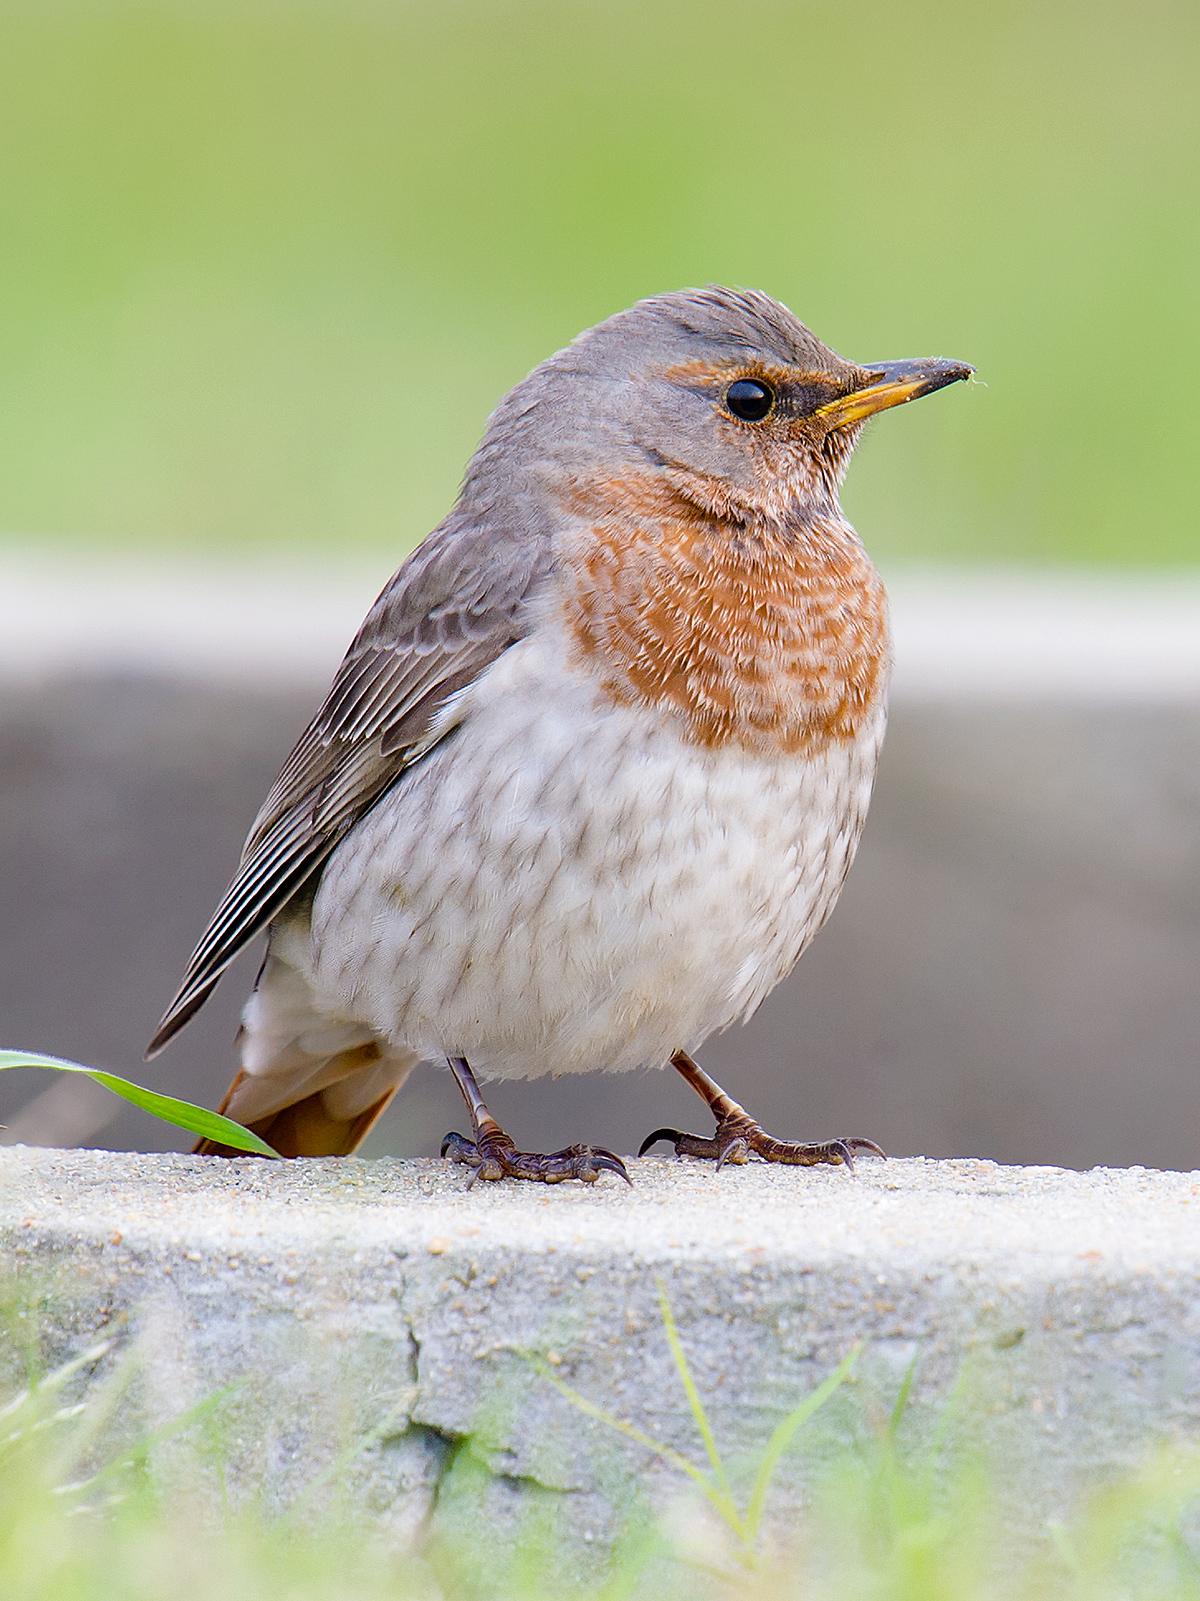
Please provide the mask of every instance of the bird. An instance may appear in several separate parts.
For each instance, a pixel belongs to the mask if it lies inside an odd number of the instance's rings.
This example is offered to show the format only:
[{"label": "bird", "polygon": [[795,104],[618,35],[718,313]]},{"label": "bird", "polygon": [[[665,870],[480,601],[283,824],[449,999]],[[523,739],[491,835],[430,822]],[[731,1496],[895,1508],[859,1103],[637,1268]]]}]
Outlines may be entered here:
[{"label": "bird", "polygon": [[[972,376],[969,364],[941,359],[855,363],[838,356],[780,302],[759,291],[714,286],[653,295],[593,326],[519,382],[495,407],[452,509],[383,588],[252,824],[239,864],[146,1053],[154,1056],[198,1010],[235,956],[265,931],[267,949],[237,1035],[240,1065],[220,1109],[287,1156],[350,1155],[419,1061],[444,1061],[466,1101],[471,1133],[447,1133],[442,1156],[471,1168],[467,1181],[630,1178],[620,1155],[583,1142],[549,1153],[522,1151],[486,1109],[481,1082],[671,1065],[707,1104],[716,1125],[708,1137],[660,1128],[641,1143],[716,1162],[853,1165],[856,1152],[884,1153],[868,1138],[781,1139],[768,1134],[695,1060],[708,1036],[748,1017],[792,968],[834,908],[863,828],[886,722],[891,649],[886,596],[879,575],[839,505],[839,488],[867,418]],[[243,1154],[209,1140],[201,1153]]]}]

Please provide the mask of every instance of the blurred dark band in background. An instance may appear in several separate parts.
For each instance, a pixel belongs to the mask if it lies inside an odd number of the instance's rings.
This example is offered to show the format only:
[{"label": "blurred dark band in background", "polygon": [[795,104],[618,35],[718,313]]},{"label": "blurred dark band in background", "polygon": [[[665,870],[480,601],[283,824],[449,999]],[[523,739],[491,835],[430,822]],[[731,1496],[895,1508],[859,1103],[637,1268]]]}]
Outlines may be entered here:
[{"label": "blurred dark band in background", "polygon": [[[902,665],[877,790],[858,859],[830,924],[751,1023],[708,1042],[703,1061],[774,1128],[801,1137],[866,1132],[896,1155],[967,1156],[1084,1167],[1099,1163],[1191,1168],[1200,1165],[1200,1097],[1195,1090],[1200,1001],[1200,586],[1131,585],[1112,580],[1072,608],[1056,581],[900,582],[895,605]],[[248,824],[323,686],[313,677],[304,691],[129,671],[101,674],[7,682],[0,715],[0,949],[3,1038],[124,1073],[156,1088],[215,1106],[230,1079],[238,1012],[254,976],[257,951],[240,960],[190,1027],[151,1065],[139,1059],[184,960],[233,869]],[[490,1098],[520,1139],[551,1150],[585,1124],[600,1143],[629,1152],[650,1128],[696,1115],[674,1073],[649,1073],[623,1083],[619,1097],[601,1076],[496,1086]],[[0,1117],[12,1142],[168,1148],[176,1136],[91,1084],[16,1071],[0,1079]],[[412,1078],[368,1143],[367,1154],[435,1154],[443,1134],[463,1121],[458,1093],[443,1066],[430,1064]],[[300,680],[306,651],[335,644],[315,634],[290,655]],[[221,639],[233,631],[215,612],[195,625]],[[330,613],[353,603],[329,585]],[[262,606],[264,636],[283,625]],[[1073,652],[1074,677],[1058,664],[1064,646]]]}]

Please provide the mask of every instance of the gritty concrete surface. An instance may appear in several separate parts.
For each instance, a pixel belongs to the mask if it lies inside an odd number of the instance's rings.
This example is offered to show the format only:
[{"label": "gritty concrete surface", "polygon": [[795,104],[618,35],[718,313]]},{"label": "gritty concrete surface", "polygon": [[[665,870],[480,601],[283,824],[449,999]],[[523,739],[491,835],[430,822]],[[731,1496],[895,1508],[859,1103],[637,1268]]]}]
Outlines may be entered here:
[{"label": "gritty concrete surface", "polygon": [[288,1505],[348,1444],[370,1442],[354,1460],[352,1494],[399,1539],[461,1513],[465,1497],[496,1531],[516,1525],[530,1505],[552,1503],[583,1548],[602,1550],[641,1489],[660,1507],[681,1494],[679,1475],[582,1413],[543,1376],[550,1372],[602,1407],[696,1459],[701,1449],[667,1345],[657,1295],[663,1286],[716,1433],[734,1464],[754,1458],[777,1422],[861,1340],[859,1375],[782,1465],[773,1510],[778,1519],[802,1504],[824,1454],[885,1416],[914,1357],[917,1377],[908,1416],[917,1435],[943,1414],[953,1389],[960,1422],[1006,1466],[1016,1517],[1032,1530],[1066,1511],[1080,1489],[1167,1440],[1200,1430],[1200,1175],[1131,1170],[1012,1169],[975,1161],[862,1161],[859,1170],[725,1169],[660,1157],[631,1163],[634,1184],[465,1186],[465,1171],[427,1160],[260,1162],[15,1148],[0,1153],[0,1238],[7,1277],[23,1286],[49,1361],[78,1353],[105,1331],[121,1336],[104,1369],[132,1342],[145,1369],[142,1412],[158,1423],[234,1380],[231,1489]]}]

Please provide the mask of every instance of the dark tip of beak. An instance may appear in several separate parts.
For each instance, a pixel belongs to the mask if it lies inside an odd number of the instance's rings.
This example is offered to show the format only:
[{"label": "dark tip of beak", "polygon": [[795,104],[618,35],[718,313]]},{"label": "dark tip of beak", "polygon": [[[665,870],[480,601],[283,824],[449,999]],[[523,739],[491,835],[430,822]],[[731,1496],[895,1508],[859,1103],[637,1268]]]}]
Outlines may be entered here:
[{"label": "dark tip of beak", "polygon": [[861,376],[853,389],[818,409],[813,415],[831,429],[859,424],[879,412],[927,395],[954,382],[970,378],[974,369],[966,364],[937,358],[877,363],[859,370]]},{"label": "dark tip of beak", "polygon": [[881,382],[916,386],[909,395],[911,399],[931,393],[952,383],[965,380],[972,376],[975,369],[967,364],[940,358],[928,358],[863,364],[870,377],[862,387],[872,387]]}]

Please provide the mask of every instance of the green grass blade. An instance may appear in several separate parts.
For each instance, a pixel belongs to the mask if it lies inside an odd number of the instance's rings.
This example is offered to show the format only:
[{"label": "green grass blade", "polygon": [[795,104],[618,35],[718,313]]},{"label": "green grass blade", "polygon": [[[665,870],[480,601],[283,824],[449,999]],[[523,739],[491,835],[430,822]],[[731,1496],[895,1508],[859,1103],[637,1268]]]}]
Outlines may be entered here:
[{"label": "green grass blade", "polygon": [[220,1114],[179,1099],[154,1092],[114,1074],[49,1056],[12,1050],[0,1050],[0,1071],[13,1068],[31,1067],[86,1075],[109,1090],[161,1120],[201,1136],[252,1154],[277,1158],[280,1154],[258,1136],[238,1123]]},{"label": "green grass blade", "polygon": [[726,1505],[723,1515],[740,1539],[746,1540],[746,1531],[733,1499],[732,1492],[707,1415],[681,1345],[663,1280],[659,1277],[656,1282],[664,1325],[674,1360],[686,1393],[693,1416],[705,1446],[715,1481]]},{"label": "green grass blade", "polygon": [[247,1385],[248,1379],[242,1378],[230,1383],[140,1439],[85,1480],[56,1487],[55,1493],[66,1496],[86,1490],[92,1490],[110,1481],[126,1471],[143,1463],[155,1449],[186,1431]]},{"label": "green grass blade", "polygon": [[558,1377],[541,1363],[530,1359],[537,1372],[585,1415],[590,1416],[626,1438],[638,1443],[683,1472],[694,1481],[724,1518],[728,1515],[725,1499],[707,1475],[672,1447],[655,1439],[632,1425],[617,1418],[589,1400]]},{"label": "green grass blade", "polygon": [[855,1344],[837,1368],[778,1425],[766,1447],[758,1469],[745,1522],[747,1543],[752,1544],[757,1538],[771,1481],[782,1454],[799,1428],[817,1412],[849,1376],[863,1349],[863,1341]]},{"label": "green grass blade", "polygon": [[918,1345],[907,1368],[888,1422],[887,1437],[890,1442],[895,1442],[902,1419],[908,1404],[920,1355],[920,1349]]},{"label": "green grass blade", "polygon": [[108,1339],[90,1348],[81,1355],[65,1363],[7,1399],[0,1407],[0,1475],[5,1471],[7,1459],[21,1448],[30,1429],[40,1426],[48,1412],[47,1402],[68,1380],[85,1367],[99,1361],[117,1343],[115,1339]]},{"label": "green grass blade", "polygon": [[1083,1578],[1083,1567],[1070,1534],[1066,1527],[1056,1521],[1048,1521],[1045,1527],[1052,1543],[1063,1564],[1074,1579],[1079,1580]]},{"label": "green grass blade", "polygon": [[309,1481],[298,1497],[282,1515],[281,1524],[290,1520],[295,1522],[304,1516],[321,1490],[333,1482],[367,1450],[392,1434],[401,1432],[403,1422],[419,1392],[419,1386],[409,1386],[402,1397],[385,1417],[353,1441]]},{"label": "green grass blade", "polygon": [[969,1351],[963,1361],[949,1395],[943,1404],[932,1437],[925,1453],[925,1458],[920,1475],[923,1494],[928,1495],[949,1437],[952,1423],[956,1421],[974,1371],[976,1351]]}]

